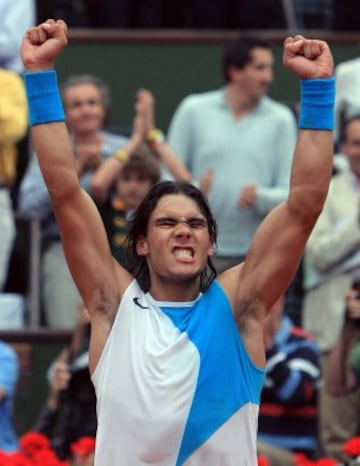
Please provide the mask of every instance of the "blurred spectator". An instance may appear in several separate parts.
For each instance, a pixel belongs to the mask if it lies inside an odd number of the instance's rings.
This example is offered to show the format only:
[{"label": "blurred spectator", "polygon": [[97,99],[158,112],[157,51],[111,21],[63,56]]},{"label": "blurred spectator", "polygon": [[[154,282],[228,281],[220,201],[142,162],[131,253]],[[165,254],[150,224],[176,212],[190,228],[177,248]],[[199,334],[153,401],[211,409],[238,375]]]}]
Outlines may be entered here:
[{"label": "blurred spectator", "polygon": [[[359,395],[360,377],[360,301],[359,296],[360,286],[358,286],[348,292],[346,298],[346,309],[343,326],[338,340],[328,359],[328,368],[325,380],[325,390],[334,397],[341,397],[348,395],[355,394],[354,403],[348,406],[348,410],[352,410],[353,414],[349,417],[348,411],[343,414],[352,423],[346,428],[352,431],[355,438],[360,435],[360,427],[359,423],[360,415],[360,399]],[[352,457],[347,457],[345,448],[343,450],[343,458],[349,465]],[[340,401],[340,410],[344,404]]]},{"label": "blurred spectator", "polygon": [[[344,296],[360,278],[360,225],[359,221],[360,195],[359,183],[360,179],[360,116],[355,116],[345,123],[343,132],[344,138],[341,148],[348,161],[348,166],[344,166],[332,180],[325,206],[310,237],[306,248],[307,278],[307,291],[304,299],[303,326],[315,336],[322,353],[322,365],[324,377],[328,378],[329,370],[328,361],[339,337],[345,316]],[[320,431],[322,447],[326,455],[343,461],[342,444],[356,434],[355,428],[358,424],[359,418],[360,388],[352,393],[335,398],[322,387],[320,391]]]},{"label": "blurred spectator", "polygon": [[35,4],[34,0],[0,0],[0,68],[7,69],[19,73],[23,71],[23,66],[20,55],[20,47],[23,35],[27,29],[33,25],[35,20]]},{"label": "blurred spectator", "polygon": [[115,181],[114,193],[109,200],[111,207],[109,217],[105,224],[108,235],[112,253],[116,260],[127,269],[127,244],[126,240],[127,236],[128,224],[134,211],[148,192],[151,186],[160,180],[160,168],[158,163],[147,149],[146,146],[142,146],[135,151],[123,165],[117,179]]},{"label": "blurred spectator", "polygon": [[17,152],[16,143],[25,136],[27,128],[27,106],[24,87],[21,78],[15,73],[11,71],[0,69],[0,233],[0,293],[3,289],[8,271],[8,264],[12,249],[16,231],[11,196],[11,190],[16,178],[16,170]]},{"label": "blurred spectator", "polygon": [[[49,195],[38,165],[37,159],[34,155],[20,186],[19,199],[19,212],[25,219],[41,221],[44,243],[44,250],[41,269],[42,279],[42,293],[45,316],[45,323],[52,328],[62,328],[70,329],[74,328],[76,317],[74,311],[80,303],[80,298],[72,279],[65,259],[58,229],[52,208]],[[64,83],[62,87],[62,95],[67,121],[75,151],[78,175],[84,188],[89,191],[92,175],[104,159],[111,156],[120,148],[126,144],[127,138],[122,136],[109,133],[103,130],[110,104],[109,90],[101,80],[94,76],[74,76]]]},{"label": "blurred spectator", "polygon": [[288,108],[266,96],[273,79],[273,70],[274,58],[269,44],[258,38],[240,38],[226,45],[223,55],[222,65],[225,84],[223,88],[213,91],[186,97],[175,112],[170,125],[168,140],[170,146],[190,171],[194,179],[199,179],[207,173],[211,174],[212,181],[208,195],[211,206],[219,225],[218,252],[214,259],[218,272],[237,264],[245,258],[249,244],[260,222],[271,209],[286,198],[288,193],[290,168],[297,133],[294,115]]},{"label": "blurred spectator", "polygon": [[51,366],[48,373],[49,390],[47,400],[31,430],[43,433],[50,438],[53,447],[60,459],[67,459],[71,457],[70,445],[82,437],[95,437],[97,424],[96,413],[96,398],[94,388],[90,378],[88,367],[88,351],[90,328],[86,307],[80,306],[78,310],[77,322],[70,345],[66,346]]},{"label": "blurred spectator", "polygon": [[258,437],[258,448],[261,454],[270,455],[266,445],[280,450],[274,450],[269,458],[272,466],[278,465],[278,461],[287,454],[289,460],[293,453],[303,453],[309,458],[315,459],[319,453],[317,409],[317,395],[321,377],[320,368],[320,351],[314,339],[300,328],[294,326],[284,312],[284,297],[281,297],[274,305],[266,318],[264,335],[266,348],[266,366],[267,372],[261,397],[259,418]]},{"label": "blurred spectator", "polygon": [[[353,391],[359,387],[360,379],[360,304],[359,293],[360,289],[358,285],[356,288],[349,291],[346,297],[346,311],[342,328],[339,338],[334,349],[329,357],[327,377],[325,381],[327,391],[334,396],[340,396]],[[360,434],[360,427],[358,427],[356,436]],[[360,411],[356,417],[360,418]],[[354,409],[360,407],[359,403]]]},{"label": "blurred spectator", "polygon": [[8,453],[16,451],[18,448],[18,440],[13,421],[13,408],[19,374],[19,363],[16,353],[10,345],[4,342],[0,341],[0,450]]},{"label": "blurred spectator", "polygon": [[341,142],[343,130],[344,122],[353,116],[360,113],[360,58],[356,58],[338,64],[335,69],[336,85],[336,90],[335,113],[336,118],[335,133],[335,141],[338,147]]}]

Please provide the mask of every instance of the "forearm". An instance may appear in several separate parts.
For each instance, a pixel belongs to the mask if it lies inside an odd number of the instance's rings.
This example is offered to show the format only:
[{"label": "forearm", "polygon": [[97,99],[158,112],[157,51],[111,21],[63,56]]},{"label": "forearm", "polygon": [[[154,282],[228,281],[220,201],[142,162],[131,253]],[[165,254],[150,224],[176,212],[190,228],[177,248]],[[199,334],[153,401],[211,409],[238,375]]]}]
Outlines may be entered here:
[{"label": "forearm", "polygon": [[98,202],[104,202],[108,196],[111,188],[116,180],[119,176],[122,170],[124,165],[128,160],[136,151],[141,143],[140,139],[136,137],[131,137],[126,145],[117,151],[114,155],[103,162],[93,175],[91,182],[91,194]]},{"label": "forearm", "polygon": [[332,131],[334,124],[335,82],[333,78],[326,79],[301,80],[301,107],[299,121],[299,131],[291,173],[290,192],[288,203],[289,207],[307,223],[312,227],[321,211],[327,194],[333,167],[333,136]]},{"label": "forearm", "polygon": [[77,174],[74,155],[65,123],[65,116],[57,83],[56,71],[49,69],[24,73],[24,79],[29,109],[29,117],[33,142],[36,149],[39,165],[50,195],[53,201],[61,200],[80,187]]},{"label": "forearm", "polygon": [[51,215],[52,209],[50,197],[42,176],[40,170],[35,154],[32,159],[25,175],[21,183],[20,187],[18,203],[18,213],[24,218],[30,220],[45,220]]},{"label": "forearm", "polygon": [[190,181],[191,179],[191,175],[189,171],[172,150],[169,145],[164,142],[155,145],[153,149],[157,154],[159,158],[164,165],[170,173],[175,179],[179,180]]},{"label": "forearm", "polygon": [[50,124],[40,124],[32,127],[31,131],[34,144],[37,149],[37,154],[41,171],[43,175],[49,193],[53,201],[64,199],[76,189],[80,189],[74,158],[65,123],[63,122],[55,122]]},{"label": "forearm", "polygon": [[288,202],[291,208],[303,217],[313,216],[315,220],[321,211],[328,191],[328,186],[332,171],[333,147],[332,131],[314,130],[300,130],[291,175],[291,183],[290,194]]}]

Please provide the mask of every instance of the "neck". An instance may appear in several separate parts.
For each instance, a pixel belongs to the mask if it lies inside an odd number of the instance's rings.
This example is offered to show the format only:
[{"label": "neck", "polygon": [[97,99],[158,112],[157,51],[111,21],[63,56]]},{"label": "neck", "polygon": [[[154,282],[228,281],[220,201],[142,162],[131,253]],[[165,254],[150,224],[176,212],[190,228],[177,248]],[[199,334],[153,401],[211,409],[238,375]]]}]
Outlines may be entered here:
[{"label": "neck", "polygon": [[239,118],[252,110],[258,105],[260,98],[256,98],[247,94],[233,84],[230,83],[226,86],[225,91],[225,99],[228,105],[234,114],[235,118]]},{"label": "neck", "polygon": [[182,302],[191,301],[195,300],[198,296],[200,291],[200,278],[199,278],[175,282],[170,279],[152,279],[152,281],[149,292],[154,299],[158,301],[177,301]]}]

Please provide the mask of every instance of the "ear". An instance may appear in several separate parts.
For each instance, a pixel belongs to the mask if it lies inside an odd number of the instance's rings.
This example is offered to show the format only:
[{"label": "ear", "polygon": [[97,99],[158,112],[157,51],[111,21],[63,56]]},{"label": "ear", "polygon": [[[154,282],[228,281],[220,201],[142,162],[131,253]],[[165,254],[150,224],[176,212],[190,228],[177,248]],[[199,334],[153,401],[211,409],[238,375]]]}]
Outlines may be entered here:
[{"label": "ear", "polygon": [[139,256],[145,256],[149,253],[148,244],[145,237],[144,236],[140,236],[138,240],[136,246],[136,251]]}]

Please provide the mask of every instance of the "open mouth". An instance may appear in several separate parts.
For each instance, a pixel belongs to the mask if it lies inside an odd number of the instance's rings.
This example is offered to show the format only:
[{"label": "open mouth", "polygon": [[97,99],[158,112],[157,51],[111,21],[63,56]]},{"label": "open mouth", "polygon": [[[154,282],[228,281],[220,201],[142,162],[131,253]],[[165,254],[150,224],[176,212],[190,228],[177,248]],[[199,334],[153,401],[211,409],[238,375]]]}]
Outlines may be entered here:
[{"label": "open mouth", "polygon": [[181,259],[192,259],[194,256],[194,250],[191,248],[177,247],[173,249],[173,253],[176,258]]}]

